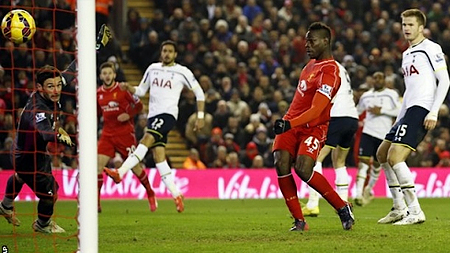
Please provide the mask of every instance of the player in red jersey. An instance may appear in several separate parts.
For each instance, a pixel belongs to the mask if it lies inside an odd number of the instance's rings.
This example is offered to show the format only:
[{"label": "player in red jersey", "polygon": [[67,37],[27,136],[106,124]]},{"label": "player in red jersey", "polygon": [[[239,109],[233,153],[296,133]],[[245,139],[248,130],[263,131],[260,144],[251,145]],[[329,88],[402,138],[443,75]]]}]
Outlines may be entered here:
[{"label": "player in red jersey", "polygon": [[[97,89],[97,96],[98,108],[103,118],[103,129],[98,144],[98,211],[101,212],[100,199],[100,191],[103,184],[103,170],[111,158],[115,157],[115,152],[119,153],[123,159],[133,152],[137,143],[135,135],[134,121],[133,116],[140,112],[143,108],[142,102],[138,98],[127,91],[120,89],[119,83],[115,81],[116,73],[114,64],[110,62],[105,62],[100,67],[100,78],[103,82],[102,86]],[[138,163],[132,170],[146,189],[151,211],[154,212],[157,208],[157,203],[154,192],[151,187],[146,173]]]},{"label": "player in red jersey", "polygon": [[294,219],[294,225],[290,231],[301,231],[308,230],[308,225],[305,221],[297,195],[297,187],[291,172],[291,166],[295,158],[294,170],[300,178],[324,197],[336,210],[341,220],[343,228],[347,230],[351,229],[354,223],[354,219],[350,205],[342,200],[323,175],[312,170],[316,159],[325,141],[330,117],[331,102],[340,86],[339,68],[333,58],[331,51],[331,29],[320,21],[311,24],[306,35],[306,51],[311,59],[302,71],[292,103],[284,117],[275,121],[274,131],[277,135],[273,144],[273,152],[280,190],[285,198],[286,204]]}]

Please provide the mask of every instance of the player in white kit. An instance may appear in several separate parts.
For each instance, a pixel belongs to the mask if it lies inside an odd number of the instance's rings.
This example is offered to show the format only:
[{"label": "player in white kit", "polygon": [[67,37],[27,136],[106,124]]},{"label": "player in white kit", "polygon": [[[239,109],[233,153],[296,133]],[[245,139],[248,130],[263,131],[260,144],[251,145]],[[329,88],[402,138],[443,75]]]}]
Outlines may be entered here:
[{"label": "player in white kit", "polygon": [[[373,87],[362,95],[357,106],[358,114],[366,113],[359,147],[358,156],[359,160],[356,184],[355,204],[360,206],[368,204],[371,200],[372,196],[371,191],[378,179],[381,168],[376,156],[377,149],[392,126],[393,122],[399,111],[401,105],[398,93],[394,90],[386,87],[385,76],[383,72],[375,72],[373,75],[374,82]],[[368,184],[364,187],[368,171],[371,166]]]},{"label": "player in white kit", "polygon": [[[313,170],[322,173],[322,163],[331,151],[332,157],[332,162],[336,175],[335,183],[337,192],[344,201],[348,201],[348,189],[349,181],[345,162],[351,145],[353,137],[358,127],[358,116],[353,97],[353,92],[351,88],[349,75],[345,68],[340,63],[336,62],[339,67],[341,81],[341,85],[333,100],[333,105],[330,112],[331,117],[326,141],[318,156],[316,163]],[[307,204],[302,209],[304,216],[317,216],[319,213],[319,194],[309,186],[309,198]]]},{"label": "player in white kit", "polygon": [[415,190],[414,178],[405,161],[410,154],[424,138],[428,130],[435,128],[439,109],[444,100],[449,88],[449,77],[446,62],[441,46],[424,37],[423,33],[426,23],[426,16],[419,9],[408,9],[401,14],[403,34],[410,44],[409,48],[402,53],[402,69],[406,88],[401,108],[395,123],[378,149],[377,154],[378,160],[385,171],[386,178],[393,198],[393,206],[389,214],[377,222],[381,224],[392,223],[396,225],[407,225],[421,223],[427,220],[421,208]]},{"label": "player in white kit", "polygon": [[124,174],[139,163],[145,156],[149,148],[152,148],[155,163],[162,180],[173,196],[176,206],[178,212],[184,212],[183,195],[175,184],[170,168],[166,160],[165,146],[167,142],[167,137],[169,132],[175,125],[179,112],[178,104],[182,90],[185,86],[194,92],[197,102],[197,118],[194,131],[204,126],[204,103],[205,97],[202,89],[193,74],[187,67],[180,65],[175,62],[177,55],[177,46],[175,42],[168,40],[161,43],[161,62],[151,64],[147,69],[138,87],[131,86],[127,83],[121,83],[122,88],[140,97],[145,96],[149,90],[149,103],[148,107],[149,111],[146,131],[138,146],[133,152],[124,162],[120,168],[116,170],[105,168],[105,172],[117,183],[121,181]]}]

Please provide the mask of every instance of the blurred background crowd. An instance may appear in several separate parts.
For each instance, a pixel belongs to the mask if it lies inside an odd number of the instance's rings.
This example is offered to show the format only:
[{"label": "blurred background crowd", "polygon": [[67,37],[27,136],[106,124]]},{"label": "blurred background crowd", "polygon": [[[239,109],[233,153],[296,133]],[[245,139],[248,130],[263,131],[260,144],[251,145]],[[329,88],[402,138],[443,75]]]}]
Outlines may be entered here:
[{"label": "blurred background crowd", "polygon": [[[177,62],[190,68],[206,94],[206,126],[199,132],[192,131],[195,119],[196,106],[194,93],[185,90],[179,103],[180,111],[177,128],[186,141],[186,148],[191,151],[184,164],[184,168],[262,168],[273,167],[271,147],[274,136],[272,129],[274,120],[284,115],[294,95],[301,70],[308,60],[305,50],[305,34],[310,23],[321,20],[333,29],[333,54],[335,59],[343,64],[349,72],[356,104],[360,95],[373,85],[372,73],[379,71],[385,73],[387,87],[394,89],[402,96],[404,89],[401,67],[401,54],[409,45],[403,37],[399,14],[407,8],[417,8],[426,13],[428,21],[425,33],[428,38],[440,44],[445,54],[450,56],[450,2],[443,0],[363,0],[359,1],[337,0],[154,0],[155,8],[152,19],[142,18],[138,9],[129,8],[126,21],[127,33],[123,41],[115,40],[97,55],[97,64],[107,61],[114,61],[118,70],[118,82],[127,80],[119,64],[126,62],[134,63],[143,73],[150,63],[158,61],[160,42],[169,39],[178,42],[178,55]],[[76,45],[75,41],[73,3],[65,0],[35,1],[45,8],[32,10],[39,29],[32,42],[16,45],[1,38],[0,73],[0,167],[11,169],[12,165],[8,165],[10,148],[18,116],[34,86],[32,70],[51,63],[63,71],[75,57]],[[407,161],[410,167],[450,167],[450,131],[449,98],[439,111],[439,120],[437,128],[431,131]],[[73,82],[66,87],[61,103],[64,114],[60,121],[68,133],[76,135],[76,101],[75,96],[76,86]],[[55,153],[55,166],[76,168],[75,149],[56,144],[48,150]],[[146,113],[136,116],[136,133],[138,140],[142,136],[146,121]],[[115,18],[97,9],[98,22],[108,22]],[[10,10],[5,0],[1,0],[0,17]],[[357,155],[348,157],[348,166],[355,166]],[[108,5],[109,10],[114,7],[112,1],[96,1]],[[129,44],[129,50],[122,52],[121,43]],[[330,162],[326,160],[323,166],[330,166]],[[29,1],[23,1],[22,5],[27,6]]]}]

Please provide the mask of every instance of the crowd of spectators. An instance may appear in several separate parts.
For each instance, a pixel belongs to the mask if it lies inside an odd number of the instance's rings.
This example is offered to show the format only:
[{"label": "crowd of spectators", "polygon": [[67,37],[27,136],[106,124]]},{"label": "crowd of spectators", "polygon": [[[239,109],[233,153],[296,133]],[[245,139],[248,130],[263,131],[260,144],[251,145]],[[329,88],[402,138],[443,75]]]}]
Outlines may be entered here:
[{"label": "crowd of spectators", "polygon": [[[205,93],[206,99],[205,128],[198,132],[193,132],[192,127],[195,121],[195,98],[191,91],[184,91],[179,105],[180,113],[177,128],[186,140],[191,162],[199,160],[210,168],[241,168],[274,167],[270,148],[274,137],[272,126],[274,120],[283,116],[293,98],[301,70],[308,60],[304,47],[307,28],[312,22],[323,21],[333,29],[333,56],[346,67],[350,75],[352,87],[356,92],[362,87],[371,87],[373,81],[371,75],[376,71],[383,71],[386,76],[387,86],[396,89],[401,96],[404,91],[401,67],[401,54],[409,45],[403,37],[400,20],[400,13],[407,8],[418,8],[426,13],[428,20],[426,36],[441,45],[445,54],[450,56],[450,3],[443,0],[364,0],[360,1],[338,0],[198,0],[154,0],[156,8],[151,19],[142,18],[138,10],[130,8],[126,19],[129,43],[129,54],[123,55],[117,40],[98,56],[99,63],[109,60],[120,61],[127,58],[144,71],[150,63],[158,61],[159,46],[162,41],[170,39],[178,43],[178,62],[189,67],[194,73]],[[59,0],[44,10],[33,9],[38,29],[33,42],[17,46],[1,39],[0,70],[0,147],[5,154],[10,144],[18,113],[33,87],[33,70],[49,62],[62,70],[74,59],[73,20],[57,22],[60,13],[70,13],[71,6],[63,0]],[[411,167],[448,167],[450,159],[450,130],[449,101],[440,110],[438,127],[429,134],[407,161]],[[62,101],[63,110],[66,115],[61,121],[69,133],[76,134],[76,120],[71,114],[75,113],[75,84],[70,84]],[[76,159],[62,159],[75,156],[75,149],[55,147],[62,160],[69,160],[67,166],[76,166]],[[141,135],[145,117],[137,117],[136,134]],[[348,166],[354,166],[356,162],[350,157]],[[0,14],[4,14],[6,9],[0,9]],[[125,80],[123,74],[118,79]],[[324,166],[330,165],[326,159]]]}]

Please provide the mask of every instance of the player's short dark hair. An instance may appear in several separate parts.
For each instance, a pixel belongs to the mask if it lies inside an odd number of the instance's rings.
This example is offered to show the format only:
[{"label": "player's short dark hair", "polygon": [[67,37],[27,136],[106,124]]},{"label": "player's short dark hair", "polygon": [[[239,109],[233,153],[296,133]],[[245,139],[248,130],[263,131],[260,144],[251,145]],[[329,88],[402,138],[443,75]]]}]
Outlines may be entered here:
[{"label": "player's short dark hair", "polygon": [[423,12],[418,9],[410,9],[406,10],[401,13],[401,17],[403,18],[408,17],[416,17],[417,21],[419,24],[420,25],[426,26],[426,16]]},{"label": "player's short dark hair", "polygon": [[164,46],[167,45],[171,45],[173,46],[176,53],[178,52],[177,49],[177,43],[175,41],[169,40],[165,40],[167,41],[163,41],[160,47],[160,52]]},{"label": "player's short dark hair", "polygon": [[321,32],[323,37],[328,38],[331,44],[331,28],[322,22],[314,22],[309,26],[308,31],[319,31]]},{"label": "player's short dark hair", "polygon": [[40,68],[36,74],[36,84],[40,84],[43,85],[46,80],[50,78],[53,78],[61,76],[61,72],[56,68],[52,66],[48,65],[46,65],[41,68]]},{"label": "player's short dark hair", "polygon": [[116,72],[115,64],[112,62],[106,61],[108,62],[105,62],[101,64],[99,70],[100,68],[100,71],[105,68],[109,68],[113,69],[114,72]]}]

